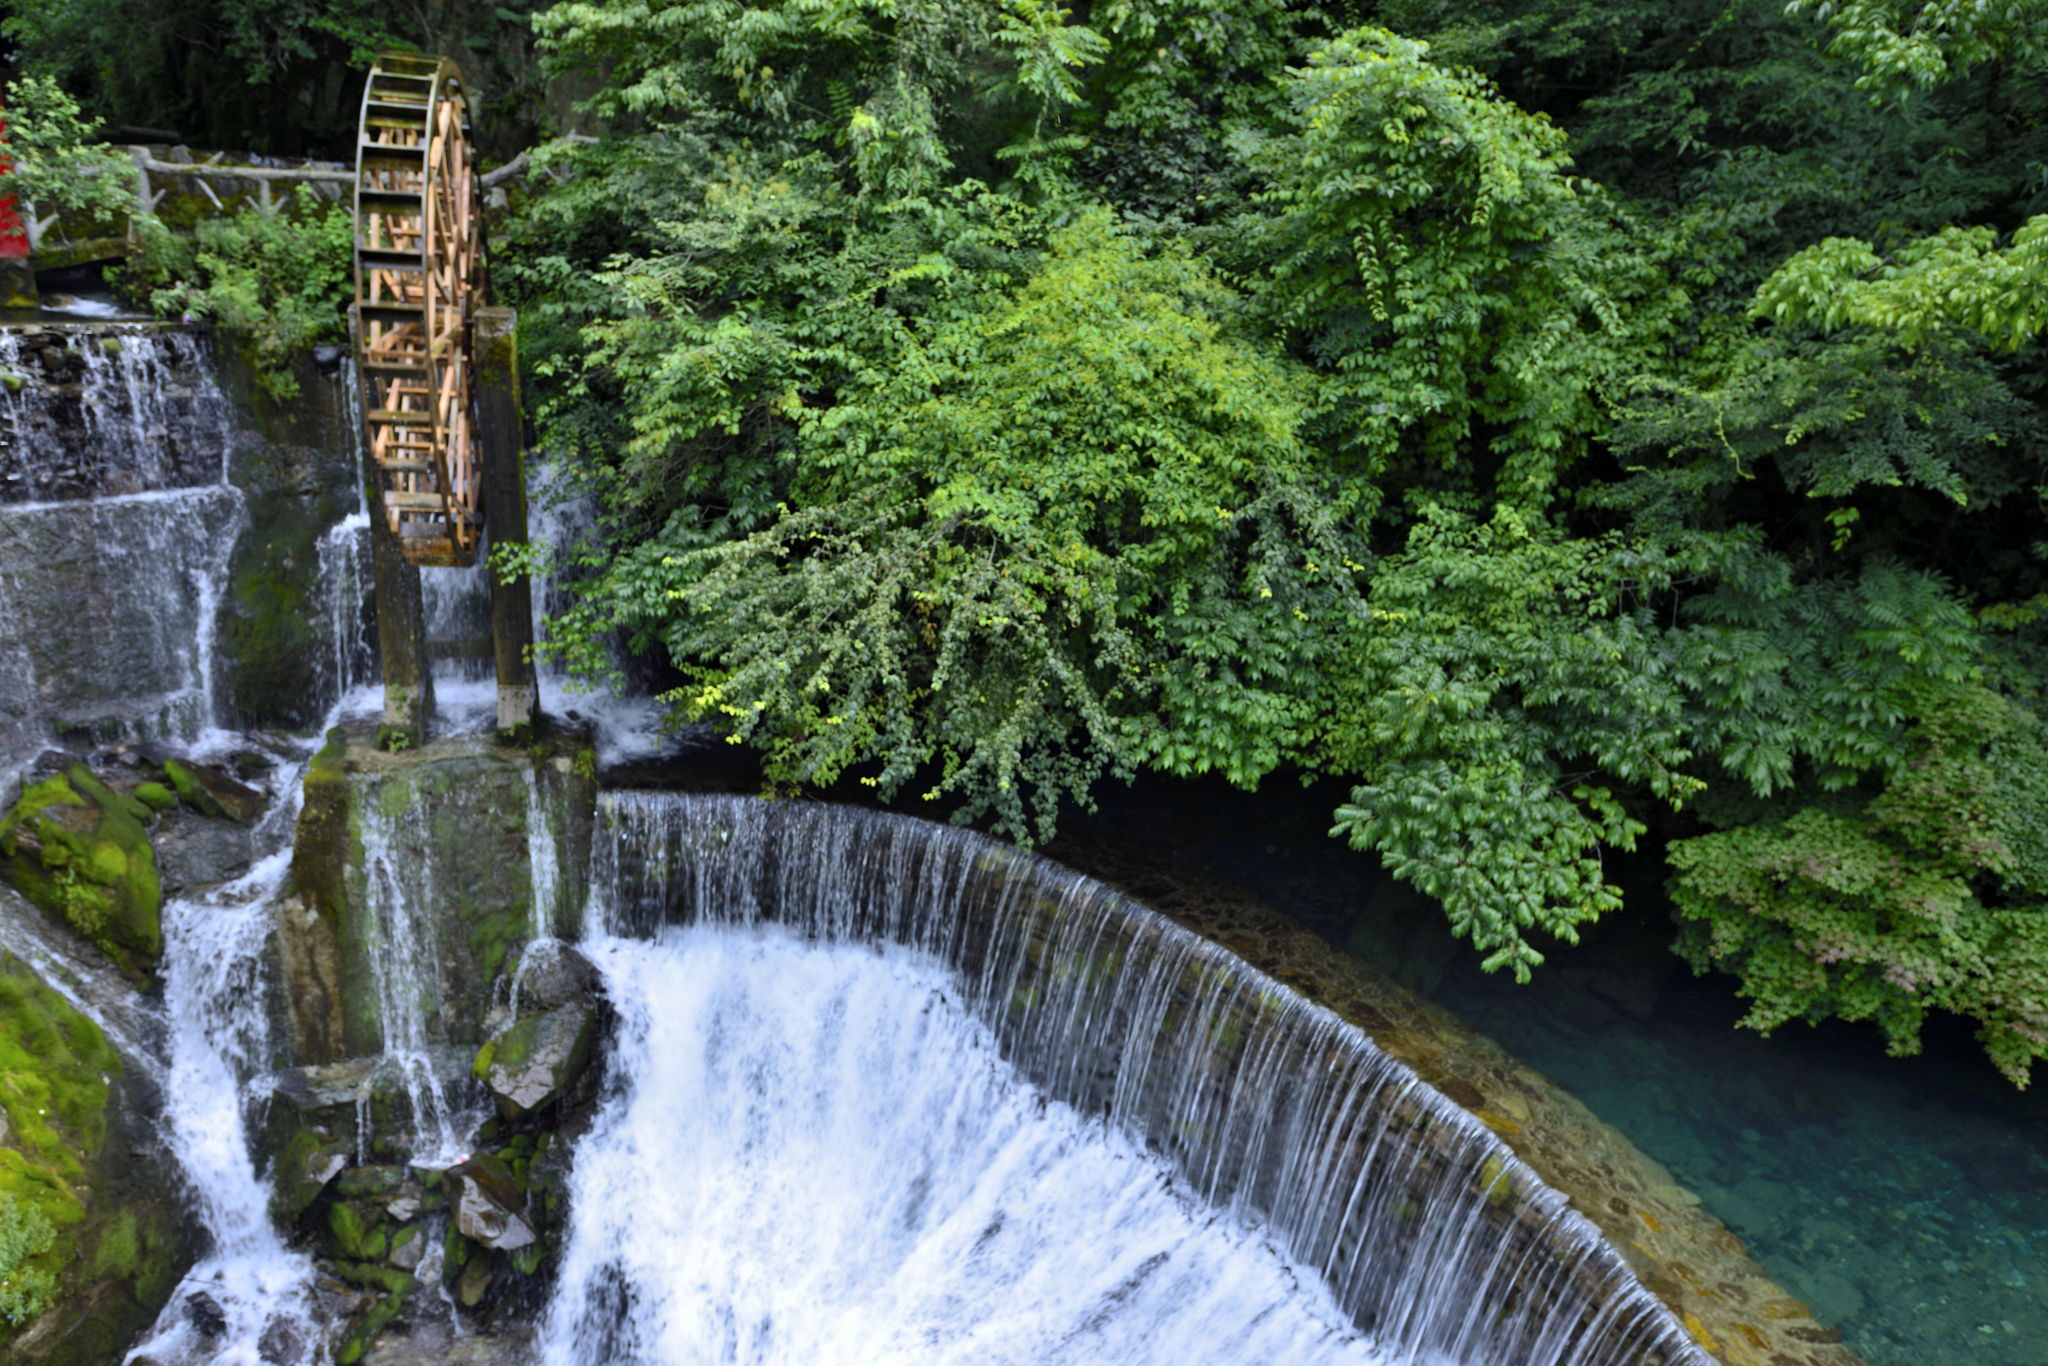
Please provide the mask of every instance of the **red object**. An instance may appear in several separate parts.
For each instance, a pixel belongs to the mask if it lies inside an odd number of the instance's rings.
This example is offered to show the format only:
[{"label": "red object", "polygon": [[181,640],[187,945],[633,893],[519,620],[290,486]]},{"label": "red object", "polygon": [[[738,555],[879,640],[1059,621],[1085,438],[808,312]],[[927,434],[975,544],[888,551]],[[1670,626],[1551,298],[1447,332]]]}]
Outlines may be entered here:
[{"label": "red object", "polygon": [[[27,258],[31,253],[25,224],[12,195],[0,194],[0,258]],[[4,155],[0,155],[0,176],[8,175],[12,164]],[[4,142],[5,122],[0,116],[0,142]]]}]

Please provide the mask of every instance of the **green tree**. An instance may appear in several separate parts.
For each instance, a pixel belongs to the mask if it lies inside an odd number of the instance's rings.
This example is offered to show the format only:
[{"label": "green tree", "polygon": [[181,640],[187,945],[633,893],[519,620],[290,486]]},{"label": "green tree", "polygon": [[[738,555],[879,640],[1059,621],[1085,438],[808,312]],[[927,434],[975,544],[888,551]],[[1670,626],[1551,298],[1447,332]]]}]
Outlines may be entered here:
[{"label": "green tree", "polygon": [[201,219],[191,240],[176,236],[152,217],[137,222],[144,249],[130,270],[151,290],[151,303],[160,315],[209,319],[230,333],[249,353],[258,383],[276,398],[289,399],[298,393],[295,359],[308,346],[345,335],[345,307],[353,298],[354,215],[348,207],[322,204],[317,195],[302,186],[293,209],[271,212],[252,207],[228,218]]},{"label": "green tree", "polygon": [[22,231],[21,206],[32,206],[38,211],[75,213],[92,220],[118,219],[134,208],[134,169],[126,155],[92,141],[100,132],[100,121],[82,118],[79,106],[52,78],[28,76],[7,85],[4,105],[6,189],[13,202],[0,206],[0,231]]}]

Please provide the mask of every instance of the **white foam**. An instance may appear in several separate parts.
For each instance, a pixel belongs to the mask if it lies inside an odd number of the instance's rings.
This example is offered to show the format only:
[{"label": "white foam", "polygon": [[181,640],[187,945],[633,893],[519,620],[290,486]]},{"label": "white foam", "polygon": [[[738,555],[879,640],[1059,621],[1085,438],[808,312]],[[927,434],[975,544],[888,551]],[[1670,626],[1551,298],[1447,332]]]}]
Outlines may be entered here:
[{"label": "white foam", "polygon": [[1255,1233],[1181,1198],[1168,1168],[1126,1140],[1021,1081],[961,1004],[948,970],[909,949],[807,944],[785,931],[691,927],[647,943],[607,939],[590,944],[621,1015],[615,1071],[625,1082],[578,1151],[571,1202],[577,1215],[543,1341],[550,1366],[604,1362],[675,1366],[698,1362],[987,1363],[1370,1363],[1382,1360],[1339,1314],[1316,1276],[1295,1270]]}]

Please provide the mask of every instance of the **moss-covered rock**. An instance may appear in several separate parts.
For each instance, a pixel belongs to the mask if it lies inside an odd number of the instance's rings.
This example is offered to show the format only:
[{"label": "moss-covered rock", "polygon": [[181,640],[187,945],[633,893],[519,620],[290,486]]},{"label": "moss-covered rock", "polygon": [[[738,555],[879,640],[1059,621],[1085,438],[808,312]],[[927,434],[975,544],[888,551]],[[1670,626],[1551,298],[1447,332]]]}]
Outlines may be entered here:
[{"label": "moss-covered rock", "polygon": [[179,801],[208,816],[221,817],[228,813],[187,766],[174,759],[166,759],[163,764],[165,775],[173,785]]},{"label": "moss-covered rock", "polygon": [[53,1307],[17,1324],[0,1320],[0,1360],[25,1363],[59,1362],[81,1366],[117,1361],[136,1333],[153,1320],[191,1260],[190,1239],[169,1172],[145,1141],[155,1125],[147,1086],[128,1072],[104,1033],[9,953],[0,950],[0,1115],[7,1137],[0,1149],[0,1197],[47,1220],[55,1235],[47,1249],[27,1260],[27,1267],[54,1278]]},{"label": "moss-covered rock", "polygon": [[272,1202],[273,1215],[280,1223],[289,1225],[319,1198],[333,1178],[346,1167],[346,1148],[331,1139],[324,1139],[306,1125],[291,1127],[288,1137],[278,1147],[272,1170],[274,1191]]},{"label": "moss-covered rock", "polygon": [[516,1122],[561,1099],[589,1064],[596,1033],[596,1012],[587,1004],[571,1003],[543,1013],[527,1015],[481,1048],[473,1065],[474,1074],[487,1085],[495,1097],[501,1116]]},{"label": "moss-covered rock", "polygon": [[293,855],[294,897],[281,908],[278,930],[279,959],[295,1058],[304,1065],[321,1066],[382,1051],[372,979],[364,974],[370,945],[351,910],[350,873],[361,861],[361,837],[350,777],[345,768],[346,745],[337,731],[307,765]]},{"label": "moss-covered rock", "polygon": [[0,874],[43,911],[91,941],[131,972],[150,969],[162,952],[161,887],[155,856],[143,825],[155,815],[146,803],[110,790],[79,762],[28,787],[0,826]]},{"label": "moss-covered rock", "polygon": [[[511,749],[477,737],[450,738],[397,754],[379,751],[367,732],[322,751],[308,769],[294,858],[295,907],[288,906],[280,921],[280,959],[284,966],[295,1056],[302,1063],[331,1063],[380,1051],[382,1035],[373,984],[378,938],[366,841],[384,845],[394,864],[416,872],[402,890],[426,918],[417,935],[432,973],[425,985],[429,1042],[476,1048],[494,1025],[495,985],[537,932],[563,933],[576,913],[572,894],[588,865],[589,825],[596,785],[575,773],[572,758],[553,749]],[[555,917],[544,927],[537,923],[531,864],[533,810],[544,811],[562,878],[550,892]]]},{"label": "moss-covered rock", "polygon": [[132,795],[154,811],[161,813],[177,806],[178,798],[175,792],[159,783],[151,781],[138,784]]}]

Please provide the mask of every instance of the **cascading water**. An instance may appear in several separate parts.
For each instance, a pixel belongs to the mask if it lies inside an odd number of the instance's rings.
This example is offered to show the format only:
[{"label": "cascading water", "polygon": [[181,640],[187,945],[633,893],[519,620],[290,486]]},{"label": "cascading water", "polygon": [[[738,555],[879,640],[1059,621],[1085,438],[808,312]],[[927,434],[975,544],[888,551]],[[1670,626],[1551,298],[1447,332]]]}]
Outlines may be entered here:
[{"label": "cascading water", "polygon": [[[12,376],[0,405],[0,733],[15,765],[53,741],[179,740],[200,751],[249,741],[217,731],[216,629],[238,540],[248,524],[248,498],[228,476],[237,428],[201,337],[147,326],[0,333],[0,370]],[[0,897],[0,941],[99,1025],[162,1093],[162,1134],[176,1158],[209,1250],[137,1354],[159,1363],[301,1361],[317,1342],[307,1257],[287,1252],[270,1218],[268,1185],[260,1179],[247,1136],[265,1098],[260,1079],[277,1063],[269,1033],[263,953],[290,864],[292,823],[298,808],[298,767],[287,761],[276,772],[275,803],[252,837],[258,860],[238,879],[199,894],[170,897],[162,907],[161,1008],[136,993],[37,914]],[[321,545],[332,616],[360,615],[364,561],[348,537],[330,532]],[[360,629],[336,632],[336,672],[342,690],[365,678]]]},{"label": "cascading water", "polygon": [[[573,1235],[547,1336],[551,1361],[696,1360],[676,1345],[708,1330],[720,1359],[908,1353],[920,1342],[943,1359],[1103,1358],[1095,1333],[1171,1343],[1196,1264],[1207,1280],[1269,1286],[1296,1267],[1323,1286],[1297,1302],[1260,1293],[1196,1313],[1335,1351],[1338,1328],[1308,1329],[1323,1295],[1385,1360],[1578,1366],[1705,1360],[1588,1226],[1483,1129],[1344,1024],[1231,956],[1095,883],[973,834],[851,809],[721,798],[609,793],[591,894],[591,938],[627,1023],[616,1095],[578,1162]],[[683,1249],[662,1250],[636,1185],[676,1191],[694,1219]],[[1004,1239],[1012,1207],[1054,1220],[1066,1181],[1089,1193],[1068,1217]],[[1023,1285],[1045,1313],[978,1340],[973,1324],[1001,1322]],[[1145,1185],[1174,1188],[1187,1234],[1136,1195]],[[774,1237],[735,1212],[753,1199],[780,1202]],[[672,980],[704,960],[728,964],[738,984],[709,975],[678,992]],[[943,1288],[903,1312],[916,1267],[934,1270]],[[705,1224],[763,1243],[702,1245]],[[893,1116],[900,1106],[938,1128],[918,1139]],[[1078,1158],[1074,1174],[1027,1157],[1034,1153]],[[798,1002],[779,985],[809,977],[814,991]],[[1123,1162],[1124,1184],[1081,1173]],[[1017,1184],[981,1179],[1016,1161]],[[1223,1244],[1183,1242],[1208,1223]],[[1122,1243],[1126,1215],[1151,1233]],[[1081,1277],[1104,1238],[1113,1250]]]},{"label": "cascading water", "polygon": [[[363,924],[373,937],[370,952],[385,1068],[394,1068],[411,1116],[410,1146],[414,1165],[439,1168],[466,1156],[468,1136],[482,1115],[463,1110],[430,1040],[429,1015],[435,1008],[441,947],[434,939],[434,921],[420,901],[436,885],[427,846],[403,838],[398,815],[386,813],[373,802],[360,813],[366,874]],[[371,1130],[366,1118],[360,1129],[360,1161],[370,1161]]]},{"label": "cascading water", "polygon": [[379,681],[372,618],[367,608],[373,592],[368,539],[369,524],[367,514],[358,510],[326,530],[318,544],[319,567],[333,645],[332,671],[336,696],[341,697]]},{"label": "cascading water", "polygon": [[0,407],[10,439],[0,444],[0,742],[16,764],[61,732],[102,742],[118,738],[196,738],[215,722],[214,632],[230,557],[247,517],[243,494],[225,479],[233,428],[230,408],[213,379],[199,338],[137,326],[102,335],[0,332],[0,368],[15,381]]},{"label": "cascading water", "polygon": [[595,953],[621,1014],[614,1068],[631,1079],[578,1150],[574,1194],[578,1216],[543,1348],[548,1366],[635,1362],[1091,1363],[1286,1362],[1297,1366],[1388,1361],[1346,1321],[1317,1279],[1237,1222],[1216,1219],[1178,1196],[1172,1169],[1121,1134],[1043,1096],[1003,1060],[993,1034],[967,1011],[954,975],[932,955],[893,946],[806,943],[790,930],[693,925],[646,943],[609,939]]},{"label": "cascading water", "polygon": [[[270,1218],[269,1189],[251,1158],[247,1135],[264,1095],[252,1083],[274,1063],[265,1004],[262,960],[275,906],[291,869],[290,831],[300,803],[291,796],[268,814],[257,835],[272,850],[244,876],[201,897],[171,899],[164,908],[164,996],[172,1037],[164,1126],[209,1238],[210,1250],[149,1339],[129,1354],[130,1361],[248,1366],[294,1360],[317,1338],[310,1258],[287,1250]],[[205,1295],[217,1317],[211,1325],[188,1307],[194,1295]],[[286,792],[299,791],[294,767]]]},{"label": "cascading water", "polygon": [[233,434],[232,413],[215,380],[200,337],[146,325],[99,326],[86,331],[0,331],[0,371],[14,380],[0,395],[0,503],[48,502],[126,495],[223,483]]}]

